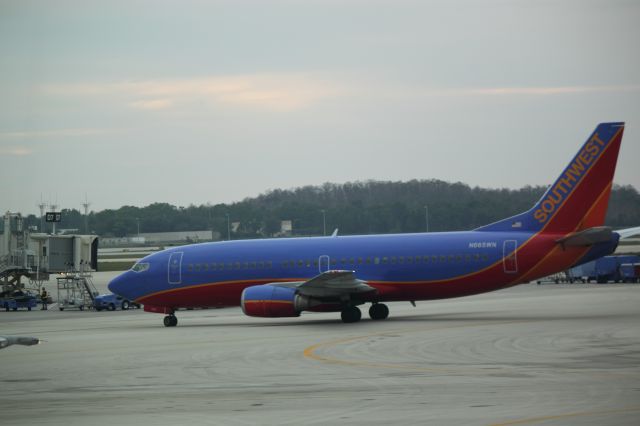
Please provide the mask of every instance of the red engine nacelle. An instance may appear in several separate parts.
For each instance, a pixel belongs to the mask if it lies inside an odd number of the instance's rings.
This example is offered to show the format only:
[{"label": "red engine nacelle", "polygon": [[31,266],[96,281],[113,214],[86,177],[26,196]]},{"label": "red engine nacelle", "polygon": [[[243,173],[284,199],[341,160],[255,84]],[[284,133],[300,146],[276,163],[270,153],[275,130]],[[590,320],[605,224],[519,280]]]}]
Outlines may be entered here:
[{"label": "red engine nacelle", "polygon": [[311,298],[297,294],[295,288],[289,288],[270,285],[261,285],[246,288],[242,293],[241,300],[241,306],[244,313],[249,316],[262,317],[294,317],[299,316],[301,311],[310,309],[312,306],[321,303],[312,300]]}]

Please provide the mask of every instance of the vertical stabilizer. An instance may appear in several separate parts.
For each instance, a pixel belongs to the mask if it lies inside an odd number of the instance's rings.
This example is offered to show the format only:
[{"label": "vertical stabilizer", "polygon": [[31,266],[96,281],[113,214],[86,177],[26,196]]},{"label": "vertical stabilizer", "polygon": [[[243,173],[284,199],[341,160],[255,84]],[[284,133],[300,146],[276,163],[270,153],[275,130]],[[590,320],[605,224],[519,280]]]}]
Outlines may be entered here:
[{"label": "vertical stabilizer", "polygon": [[548,189],[531,210],[477,229],[477,231],[519,231],[561,233],[576,231],[592,227],[603,225],[606,213],[624,127],[624,122],[603,123],[598,126],[558,178]]}]

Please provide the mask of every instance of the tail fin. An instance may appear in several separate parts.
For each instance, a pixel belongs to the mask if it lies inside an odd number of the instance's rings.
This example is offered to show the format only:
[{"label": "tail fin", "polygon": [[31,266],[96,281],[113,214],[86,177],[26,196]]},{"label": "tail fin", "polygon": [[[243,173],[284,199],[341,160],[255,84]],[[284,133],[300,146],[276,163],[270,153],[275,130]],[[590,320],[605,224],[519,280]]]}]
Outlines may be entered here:
[{"label": "tail fin", "polygon": [[528,211],[477,229],[477,231],[520,231],[562,233],[577,231],[603,225],[606,213],[624,127],[624,123],[619,123],[603,123],[598,126],[555,182],[547,190],[539,201]]}]

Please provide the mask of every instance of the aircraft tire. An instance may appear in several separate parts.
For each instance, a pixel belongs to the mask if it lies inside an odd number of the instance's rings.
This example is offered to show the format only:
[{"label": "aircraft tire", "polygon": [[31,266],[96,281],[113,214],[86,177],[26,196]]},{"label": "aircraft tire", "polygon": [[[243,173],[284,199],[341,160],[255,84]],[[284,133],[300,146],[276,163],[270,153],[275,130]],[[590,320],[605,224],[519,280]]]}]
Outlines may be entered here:
[{"label": "aircraft tire", "polygon": [[344,323],[353,323],[358,322],[361,318],[361,312],[359,308],[355,306],[344,308],[341,313],[341,318]]},{"label": "aircraft tire", "polygon": [[369,309],[369,315],[371,319],[376,320],[383,320],[389,317],[389,309],[386,304],[378,303],[370,305],[372,306]]},{"label": "aircraft tire", "polygon": [[116,309],[116,308],[115,304],[111,303],[109,304],[107,309],[110,311],[115,311]]},{"label": "aircraft tire", "polygon": [[176,326],[178,322],[176,317],[173,315],[168,315],[164,317],[163,322],[166,328],[167,327],[172,327]]},{"label": "aircraft tire", "polygon": [[128,301],[125,300],[123,301],[121,306],[122,310],[128,310],[130,305]]}]

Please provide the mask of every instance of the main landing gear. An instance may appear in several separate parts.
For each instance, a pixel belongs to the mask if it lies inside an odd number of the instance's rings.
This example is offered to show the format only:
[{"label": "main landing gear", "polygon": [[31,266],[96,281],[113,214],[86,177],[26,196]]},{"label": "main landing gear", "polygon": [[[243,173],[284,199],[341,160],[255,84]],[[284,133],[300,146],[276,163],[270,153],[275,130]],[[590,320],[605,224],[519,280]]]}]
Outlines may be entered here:
[{"label": "main landing gear", "polygon": [[389,309],[386,304],[378,303],[373,303],[369,309],[369,315],[371,319],[376,320],[383,320],[389,317]]},{"label": "main landing gear", "polygon": [[173,327],[177,325],[178,321],[175,315],[173,314],[172,314],[164,317],[163,324],[164,322],[165,327]]},{"label": "main landing gear", "polygon": [[[358,322],[361,318],[362,314],[360,309],[356,306],[348,306],[341,311],[341,318],[344,323],[353,323]],[[371,319],[376,320],[383,320],[389,317],[389,309],[386,304],[378,303],[373,303],[369,309],[369,315]]]}]

